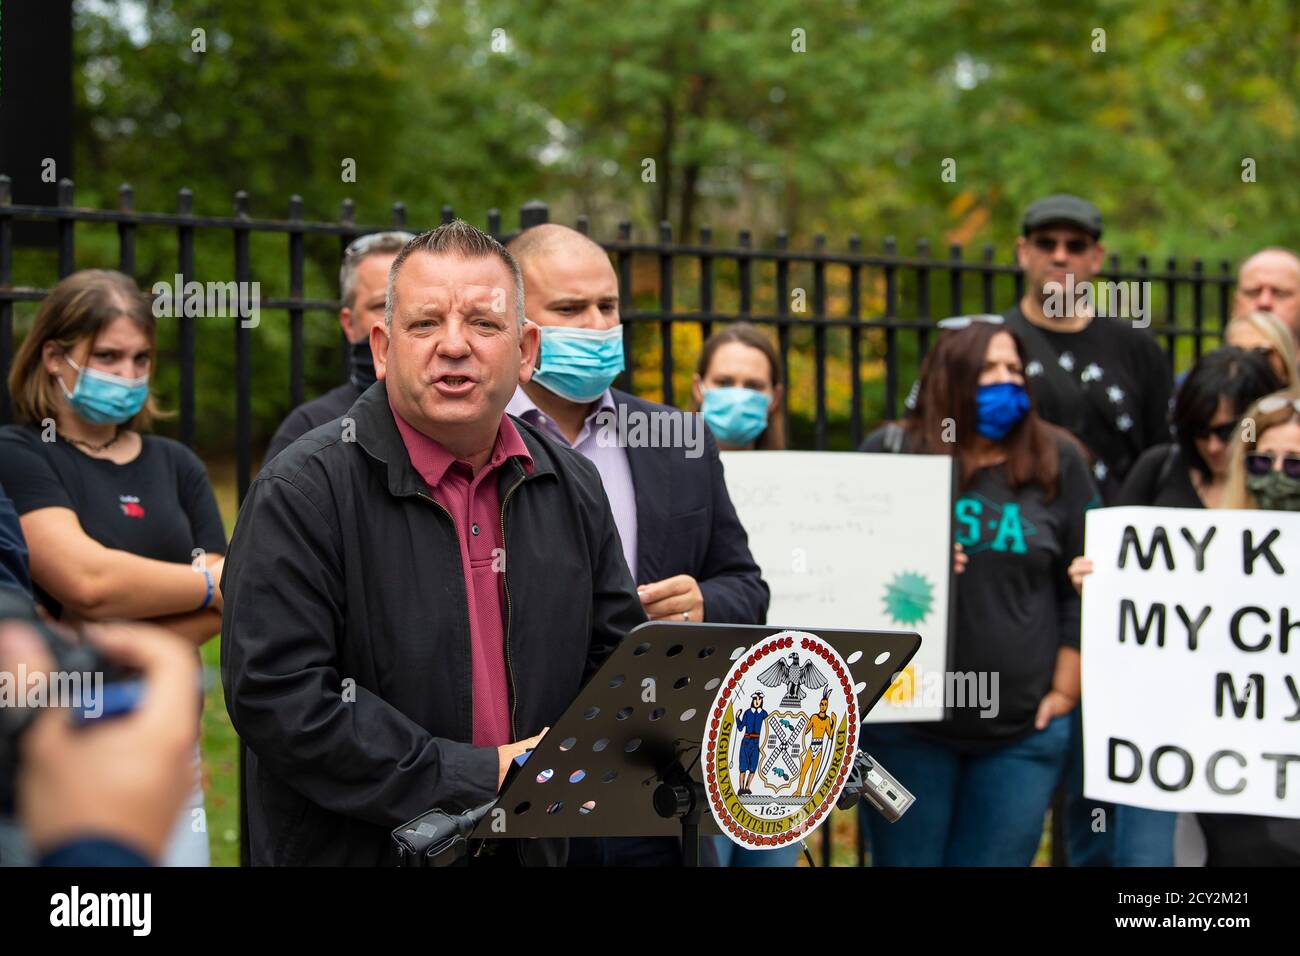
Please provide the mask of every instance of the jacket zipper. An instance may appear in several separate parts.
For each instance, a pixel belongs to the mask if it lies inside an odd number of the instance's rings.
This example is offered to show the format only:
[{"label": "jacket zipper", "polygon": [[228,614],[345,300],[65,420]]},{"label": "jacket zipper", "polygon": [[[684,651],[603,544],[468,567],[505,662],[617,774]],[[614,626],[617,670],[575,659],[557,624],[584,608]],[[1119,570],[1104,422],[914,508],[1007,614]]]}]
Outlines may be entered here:
[{"label": "jacket zipper", "polygon": [[[511,658],[511,646],[510,641],[512,617],[512,608],[508,583],[507,563],[502,565],[503,587],[506,598],[507,609],[504,646],[505,660],[511,692],[511,741],[519,739],[516,723],[517,703],[517,693]],[[504,552],[506,544],[505,512],[510,496],[526,480],[522,477],[508,489],[501,503],[501,543]],[[509,561],[508,554],[505,561]]]},{"label": "jacket zipper", "polygon": [[[446,514],[453,527],[453,531],[456,531],[456,525],[455,520],[448,509],[429,495],[422,492],[417,492],[417,496],[427,501]],[[465,569],[462,568],[462,577],[464,574]],[[471,650],[471,666],[472,664],[472,648]]]}]

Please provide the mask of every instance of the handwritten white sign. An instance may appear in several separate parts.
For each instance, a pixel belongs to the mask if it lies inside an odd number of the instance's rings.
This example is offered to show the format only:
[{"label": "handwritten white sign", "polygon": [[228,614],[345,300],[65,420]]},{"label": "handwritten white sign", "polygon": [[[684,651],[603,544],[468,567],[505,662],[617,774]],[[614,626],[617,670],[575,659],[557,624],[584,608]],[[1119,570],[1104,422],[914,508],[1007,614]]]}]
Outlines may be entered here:
[{"label": "handwritten white sign", "polygon": [[947,456],[827,452],[749,451],[722,454],[729,493],[749,537],[749,546],[772,592],[767,622],[774,627],[813,628],[817,627],[915,631],[923,637],[920,649],[887,696],[864,718],[867,722],[936,720],[942,718],[947,659],[952,551],[952,462]]}]

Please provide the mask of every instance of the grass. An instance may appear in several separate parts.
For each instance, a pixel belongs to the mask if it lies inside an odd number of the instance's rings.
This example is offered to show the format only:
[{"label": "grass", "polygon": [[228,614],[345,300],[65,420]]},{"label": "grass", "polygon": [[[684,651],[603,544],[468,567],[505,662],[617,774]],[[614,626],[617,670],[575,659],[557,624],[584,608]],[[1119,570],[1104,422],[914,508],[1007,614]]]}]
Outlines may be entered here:
[{"label": "grass", "polygon": [[[201,654],[207,679],[201,726],[201,745],[205,802],[211,861],[212,866],[239,866],[239,817],[238,758],[239,742],[226,709],[220,677],[220,636],[215,636],[202,647]],[[233,529],[237,508],[237,498],[233,461],[208,463],[209,472],[228,536]]]},{"label": "grass", "polygon": [[238,866],[239,859],[238,740],[226,710],[219,677],[219,637],[215,637],[204,646],[201,651],[206,673],[213,678],[206,693],[201,723],[204,791],[211,860],[212,866]]}]

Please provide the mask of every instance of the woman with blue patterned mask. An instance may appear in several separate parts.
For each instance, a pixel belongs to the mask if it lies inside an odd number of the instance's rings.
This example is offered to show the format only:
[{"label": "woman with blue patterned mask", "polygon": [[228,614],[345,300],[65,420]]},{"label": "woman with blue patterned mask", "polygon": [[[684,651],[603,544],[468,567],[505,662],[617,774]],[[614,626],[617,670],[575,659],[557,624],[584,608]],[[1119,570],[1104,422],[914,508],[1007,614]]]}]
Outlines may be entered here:
[{"label": "woman with blue patterned mask", "polygon": [[1029,866],[1041,841],[1045,815],[1066,763],[1080,691],[1079,602],[1066,572],[1070,559],[1082,550],[1085,511],[1099,500],[1084,454],[1072,436],[1040,419],[1026,385],[1025,346],[998,315],[959,316],[938,323],[942,333],[922,364],[917,403],[902,422],[886,423],[863,442],[864,451],[948,456],[954,463],[956,494],[952,516],[958,554],[949,672],[989,681],[988,706],[969,699],[950,703],[946,720],[930,723],[873,724],[862,728],[860,745],[902,779],[927,780],[926,796],[895,824],[867,809],[859,819],[869,832],[873,864],[887,866]]},{"label": "woman with blue patterned mask", "polygon": [[780,450],[785,448],[782,402],[784,395],[779,357],[770,340],[756,326],[738,322],[711,336],[702,349],[693,382],[693,399],[722,450]]}]

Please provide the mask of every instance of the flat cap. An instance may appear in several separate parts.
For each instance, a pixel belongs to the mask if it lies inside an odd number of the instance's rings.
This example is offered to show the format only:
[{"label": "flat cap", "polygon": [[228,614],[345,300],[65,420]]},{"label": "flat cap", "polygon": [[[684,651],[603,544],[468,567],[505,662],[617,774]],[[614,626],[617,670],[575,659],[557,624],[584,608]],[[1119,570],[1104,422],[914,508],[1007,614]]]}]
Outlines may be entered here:
[{"label": "flat cap", "polygon": [[1025,211],[1022,222],[1022,232],[1026,235],[1033,230],[1056,224],[1070,224],[1088,233],[1095,239],[1099,239],[1102,233],[1102,217],[1098,208],[1086,200],[1070,194],[1055,194],[1036,201]]}]

